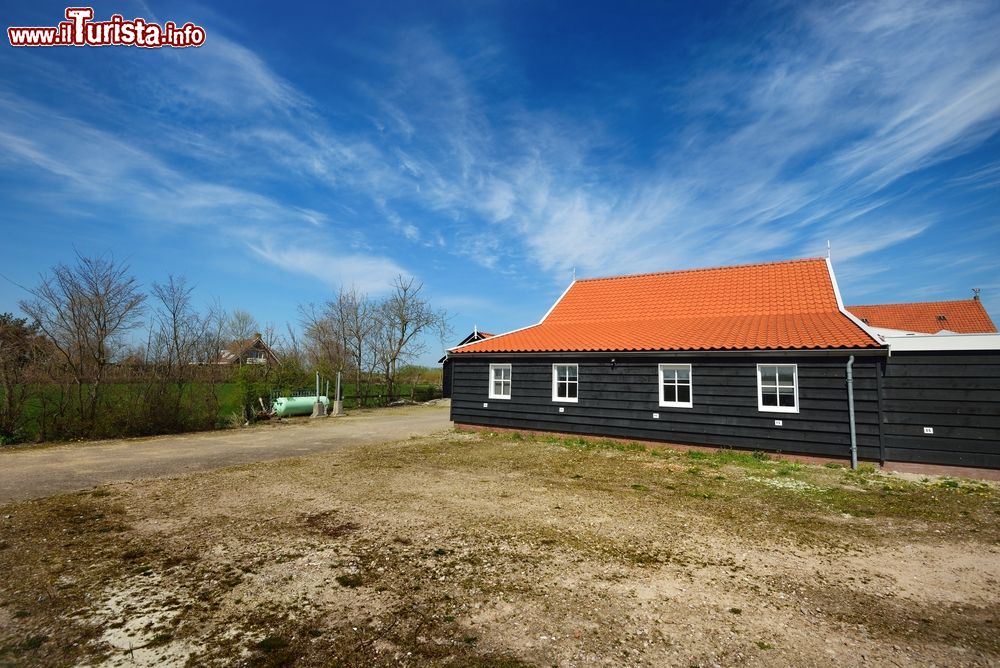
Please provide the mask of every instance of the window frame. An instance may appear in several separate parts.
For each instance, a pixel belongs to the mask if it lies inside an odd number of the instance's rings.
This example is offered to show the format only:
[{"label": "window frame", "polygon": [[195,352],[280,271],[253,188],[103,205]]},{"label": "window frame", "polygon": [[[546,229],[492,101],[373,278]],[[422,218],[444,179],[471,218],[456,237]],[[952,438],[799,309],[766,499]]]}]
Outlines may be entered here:
[{"label": "window frame", "polygon": [[[680,363],[662,363],[658,365],[658,405],[661,407],[684,408],[693,408],[693,384],[692,365]],[[687,402],[666,400],[664,396],[664,372],[666,369],[675,370],[686,370],[688,375],[688,380],[686,384],[689,391],[689,399]],[[681,387],[680,383],[674,381],[674,387]]]},{"label": "window frame", "polygon": [[[512,396],[513,379],[512,370],[512,365],[509,363],[491,363],[489,366],[489,377],[488,398],[502,400],[510,400]],[[496,379],[494,375],[494,370],[499,370],[505,368],[508,372],[508,377],[506,381],[500,378],[501,387],[505,381],[508,386],[508,395],[496,394],[494,390]]]},{"label": "window frame", "polygon": [[[794,413],[798,413],[800,409],[799,398],[799,390],[797,364],[793,363],[759,363],[757,366],[757,386],[758,408],[758,412]],[[793,406],[765,406],[763,402],[763,380],[761,370],[765,367],[773,367],[776,369],[783,367],[791,367],[793,376]],[[778,398],[780,404],[781,385],[776,372],[775,382],[775,386]]]},{"label": "window frame", "polygon": [[[560,403],[578,403],[579,399],[579,388],[580,384],[579,363],[552,363],[552,401]],[[576,376],[574,381],[559,381],[558,378],[558,367],[574,367],[576,371]],[[572,397],[558,397],[558,386],[560,382],[567,382],[567,395],[570,382],[576,385],[576,396]]]}]

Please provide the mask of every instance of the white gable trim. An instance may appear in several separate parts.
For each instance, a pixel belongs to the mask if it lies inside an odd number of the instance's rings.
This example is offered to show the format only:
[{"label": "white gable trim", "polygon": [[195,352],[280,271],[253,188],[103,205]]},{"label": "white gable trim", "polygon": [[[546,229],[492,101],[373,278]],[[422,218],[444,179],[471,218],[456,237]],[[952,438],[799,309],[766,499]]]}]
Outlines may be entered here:
[{"label": "white gable trim", "polygon": [[[535,327],[543,323],[549,316],[556,307],[563,299],[577,281],[574,279],[545,314],[537,323],[499,334],[493,336],[483,340],[487,340],[491,341],[495,339]],[[446,349],[448,353],[460,350],[464,348],[481,342],[482,340]]]},{"label": "white gable trim", "polygon": [[847,310],[844,305],[835,274],[832,266],[832,262],[830,258],[825,259],[828,270],[835,295],[839,311],[860,328],[877,343],[882,346],[886,345],[885,339],[878,334],[858,318]]}]

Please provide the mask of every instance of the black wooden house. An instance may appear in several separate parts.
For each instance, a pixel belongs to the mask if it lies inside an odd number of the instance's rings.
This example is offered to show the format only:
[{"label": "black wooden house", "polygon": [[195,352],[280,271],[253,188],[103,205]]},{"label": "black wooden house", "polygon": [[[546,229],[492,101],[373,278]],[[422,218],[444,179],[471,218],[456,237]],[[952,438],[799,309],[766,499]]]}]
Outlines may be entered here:
[{"label": "black wooden house", "polygon": [[[913,462],[1000,468],[1000,411],[992,411],[990,402],[1000,399],[1000,360],[996,353],[964,357],[942,352],[933,362],[915,364],[915,376],[891,362],[889,342],[844,308],[830,261],[824,258],[574,281],[539,324],[456,347],[448,352],[453,422],[463,425],[530,430],[843,458],[850,458],[853,444],[859,459],[884,462],[891,458]],[[945,364],[938,372],[976,377],[969,394],[949,394],[972,402],[965,411],[960,403],[924,404],[931,413],[905,413],[916,382],[923,397],[934,395],[934,384],[956,385],[959,381],[926,375],[928,363]],[[954,427],[955,439],[924,442],[926,422],[938,425],[935,435]]]}]

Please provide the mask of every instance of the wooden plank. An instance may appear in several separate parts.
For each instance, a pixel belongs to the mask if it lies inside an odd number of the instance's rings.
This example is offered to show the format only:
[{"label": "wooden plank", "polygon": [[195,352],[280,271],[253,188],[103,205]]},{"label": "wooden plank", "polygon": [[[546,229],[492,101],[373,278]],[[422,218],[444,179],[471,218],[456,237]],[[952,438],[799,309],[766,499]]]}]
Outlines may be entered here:
[{"label": "wooden plank", "polygon": [[975,453],[951,450],[910,449],[887,447],[886,457],[888,461],[972,467],[996,469],[1000,469],[1000,453]]},{"label": "wooden plank", "polygon": [[[930,421],[924,424],[917,425],[909,424],[901,424],[888,421],[883,423],[884,433],[892,435],[905,435],[924,436],[923,427],[933,427],[935,437],[974,441],[983,441],[1000,443],[1000,433],[996,428],[982,427],[967,427],[936,424]],[[934,419],[931,415],[928,420]]]},{"label": "wooden plank", "polygon": [[[477,421],[483,419],[490,419],[500,426],[530,428],[540,428],[534,425],[541,423],[560,424],[564,429],[571,425],[575,428],[589,428],[598,433],[602,427],[641,430],[659,434],[682,433],[714,434],[730,437],[749,437],[762,440],[769,439],[817,444],[825,443],[850,444],[847,430],[812,432],[787,424],[783,427],[774,427],[773,423],[750,425],[721,422],[714,423],[669,421],[648,419],[596,418],[590,416],[554,413],[513,414],[497,411],[471,409],[460,413],[459,421]],[[877,426],[872,426],[871,430],[859,428],[858,436],[861,441],[877,446]]]},{"label": "wooden plank", "polygon": [[920,434],[899,435],[889,434],[886,438],[887,447],[891,446],[898,449],[929,450],[980,453],[1000,453],[1000,443],[995,441],[960,439],[955,439],[937,435],[927,436]]},{"label": "wooden plank", "polygon": [[[762,450],[772,452],[795,453],[822,456],[845,457],[849,456],[849,444],[823,444],[748,438],[744,436],[727,436],[708,434],[676,432],[670,434],[632,427],[625,429],[604,424],[597,432],[590,426],[539,421],[530,426],[520,424],[519,428],[597,436],[624,438],[671,443],[699,445],[714,447],[737,447],[749,450]],[[877,446],[860,444],[859,455],[866,459],[875,459],[878,454]],[[483,418],[478,424],[489,427],[507,427],[500,421]]]},{"label": "wooden plank", "polygon": [[915,389],[972,390],[997,391],[1000,379],[985,377],[938,377],[934,378],[910,376],[893,376],[886,378],[884,384],[887,390],[900,389]]}]

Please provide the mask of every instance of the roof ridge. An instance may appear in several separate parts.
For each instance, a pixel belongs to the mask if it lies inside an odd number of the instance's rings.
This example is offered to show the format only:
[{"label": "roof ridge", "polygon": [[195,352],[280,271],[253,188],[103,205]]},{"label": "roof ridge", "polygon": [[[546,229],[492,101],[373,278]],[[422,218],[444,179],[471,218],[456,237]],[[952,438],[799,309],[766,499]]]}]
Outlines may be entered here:
[{"label": "roof ridge", "polygon": [[799,311],[778,311],[771,313],[732,313],[708,315],[673,315],[662,317],[649,316],[635,317],[612,317],[596,316],[584,318],[573,318],[556,320],[556,324],[614,321],[619,322],[656,322],[682,320],[727,319],[735,317],[750,318],[787,317],[792,316],[814,314],[842,314],[837,308]]},{"label": "roof ridge", "polygon": [[940,300],[913,302],[881,303],[873,304],[857,304],[844,307],[848,309],[855,308],[885,307],[900,306],[918,306],[936,304],[969,304],[969,303],[982,305],[982,302],[973,298],[964,298],[966,299]]},{"label": "roof ridge", "polygon": [[579,278],[574,281],[578,283],[626,279],[664,275],[715,271],[725,269],[732,269],[800,263],[819,261],[825,261],[826,258],[817,257],[795,259],[764,262],[748,263],[733,265],[721,265],[710,267],[706,267],[631,274],[585,278]]}]

